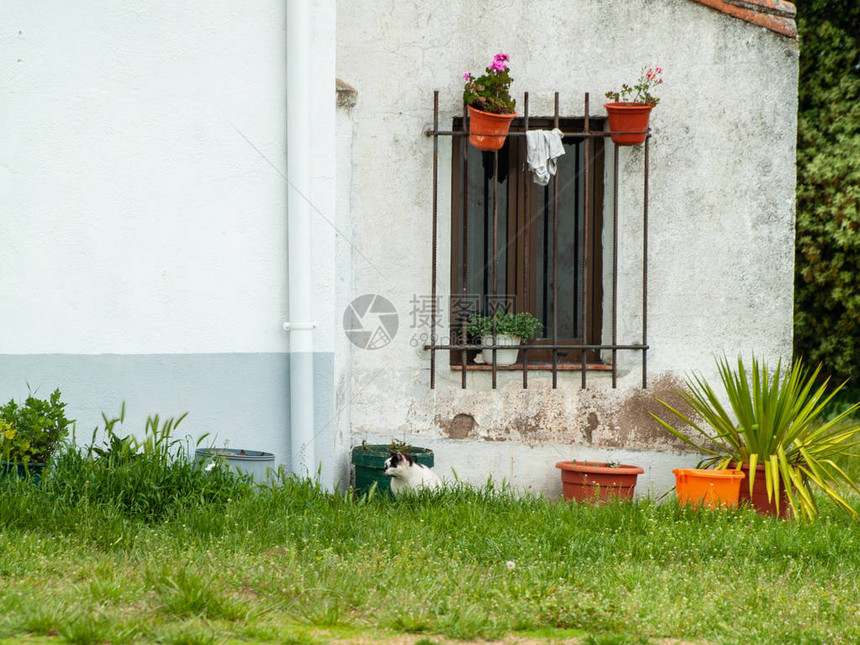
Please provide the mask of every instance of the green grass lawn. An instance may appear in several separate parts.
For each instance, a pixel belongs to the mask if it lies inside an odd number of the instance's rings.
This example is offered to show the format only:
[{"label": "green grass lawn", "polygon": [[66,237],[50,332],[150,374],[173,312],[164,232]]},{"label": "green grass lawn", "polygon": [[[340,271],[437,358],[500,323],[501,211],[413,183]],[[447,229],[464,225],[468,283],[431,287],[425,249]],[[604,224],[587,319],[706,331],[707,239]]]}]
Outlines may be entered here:
[{"label": "green grass lawn", "polygon": [[90,492],[98,476],[94,469],[85,481],[63,486],[49,481],[41,488],[7,479],[0,482],[0,638],[81,643],[211,643],[234,642],[323,643],[338,635],[424,633],[426,638],[495,639],[511,633],[563,639],[578,635],[593,643],[647,643],[670,637],[704,643],[860,643],[860,523],[822,502],[822,517],[810,524],[761,518],[751,511],[701,512],[646,501],[594,508],[488,490],[463,490],[394,501],[328,494],[307,483],[284,480],[278,489],[252,492],[238,485],[228,498],[198,499],[192,494],[149,513]]}]

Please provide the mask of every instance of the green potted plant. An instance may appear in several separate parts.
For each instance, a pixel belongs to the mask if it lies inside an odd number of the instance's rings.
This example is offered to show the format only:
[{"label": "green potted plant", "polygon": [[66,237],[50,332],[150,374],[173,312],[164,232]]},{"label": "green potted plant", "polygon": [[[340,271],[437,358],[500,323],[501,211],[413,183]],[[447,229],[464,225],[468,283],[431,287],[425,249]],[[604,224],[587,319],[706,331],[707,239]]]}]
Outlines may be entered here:
[{"label": "green potted plant", "polygon": [[61,392],[57,388],[47,400],[37,398],[30,393],[23,404],[19,404],[13,399],[0,408],[0,470],[4,473],[14,472],[22,475],[31,474],[35,477],[40,477],[45,464],[49,461],[61,442],[67,437],[71,423],[65,416],[65,403],[61,402]]},{"label": "green potted plant", "polygon": [[[510,347],[518,347],[520,343],[534,338],[543,327],[542,323],[529,312],[497,314],[495,317],[476,314],[471,314],[466,327],[466,331],[469,336],[479,338],[485,347],[499,346]],[[507,366],[515,364],[518,358],[519,348],[513,349],[496,349],[496,366]],[[493,364],[493,349],[483,349],[480,356],[481,362],[487,364]]]},{"label": "green potted plant", "polygon": [[384,464],[392,452],[401,452],[419,464],[432,468],[435,462],[433,450],[412,446],[400,441],[395,440],[388,444],[368,444],[364,441],[352,449],[351,460],[355,470],[355,481],[354,490],[359,493],[368,493],[375,484],[380,493],[391,495],[390,488],[390,478],[384,475]]},{"label": "green potted plant", "polygon": [[645,471],[640,467],[614,461],[608,462],[599,462],[587,461],[562,461],[555,464],[561,472],[563,496],[565,500],[598,504],[616,499],[631,501],[638,476]]},{"label": "green potted plant", "polygon": [[612,141],[617,145],[624,146],[638,145],[646,140],[651,109],[659,103],[659,99],[652,94],[654,87],[663,83],[662,68],[658,67],[653,67],[644,70],[636,84],[631,87],[625,83],[619,91],[608,91],[605,96],[612,101],[603,105],[607,111]]},{"label": "green potted plant", "polygon": [[822,420],[822,413],[844,383],[828,393],[829,378],[816,385],[821,366],[810,373],[798,358],[790,370],[782,371],[781,360],[772,373],[766,363],[753,357],[749,373],[739,356],[735,370],[725,357],[717,360],[720,379],[728,404],[726,408],[711,385],[699,374],[686,378],[686,389],[677,393],[702,421],[696,420],[659,399],[660,403],[677,419],[709,441],[704,447],[692,441],[681,429],[652,414],[661,426],[677,437],[709,455],[700,465],[721,469],[740,467],[746,474],[746,480],[741,487],[740,501],[749,500],[759,512],[786,515],[789,505],[795,517],[812,519],[818,510],[810,486],[814,484],[840,507],[854,515],[858,514],[836,488],[841,483],[860,494],[860,487],[836,463],[835,458],[845,455],[856,455],[860,441],[860,423],[849,419],[860,407],[855,404],[828,421]]},{"label": "green potted plant", "polygon": [[509,56],[503,53],[498,53],[482,75],[475,78],[467,71],[463,76],[465,82],[463,100],[469,111],[469,140],[472,145],[481,150],[488,151],[498,150],[503,146],[512,121],[516,116],[515,101],[510,95],[509,89],[512,80],[508,66]]}]

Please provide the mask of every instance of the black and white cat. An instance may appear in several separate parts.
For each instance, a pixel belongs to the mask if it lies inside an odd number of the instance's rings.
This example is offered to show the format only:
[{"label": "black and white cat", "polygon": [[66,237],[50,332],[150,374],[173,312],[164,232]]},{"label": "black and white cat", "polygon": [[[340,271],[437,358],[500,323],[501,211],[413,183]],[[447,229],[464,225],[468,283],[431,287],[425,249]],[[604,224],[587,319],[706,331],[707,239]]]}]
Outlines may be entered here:
[{"label": "black and white cat", "polygon": [[436,489],[442,486],[440,478],[427,467],[412,460],[409,456],[399,452],[391,452],[384,465],[384,475],[391,477],[390,487],[395,496],[408,490]]}]

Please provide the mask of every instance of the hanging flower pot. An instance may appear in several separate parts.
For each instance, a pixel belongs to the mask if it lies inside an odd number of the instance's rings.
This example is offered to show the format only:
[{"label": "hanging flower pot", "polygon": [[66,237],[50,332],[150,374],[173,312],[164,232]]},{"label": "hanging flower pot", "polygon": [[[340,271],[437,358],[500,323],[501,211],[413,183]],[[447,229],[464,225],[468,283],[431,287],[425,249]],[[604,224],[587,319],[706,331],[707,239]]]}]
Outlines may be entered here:
[{"label": "hanging flower pot", "polygon": [[514,78],[510,77],[509,57],[506,53],[497,53],[483,75],[476,78],[467,72],[462,76],[465,81],[463,96],[463,101],[469,110],[469,142],[478,149],[486,151],[497,151],[503,146],[512,121],[516,116],[515,101],[510,94],[510,86]]},{"label": "hanging flower pot", "polygon": [[607,110],[612,141],[617,145],[622,146],[640,145],[646,140],[652,106],[643,104],[624,102],[606,103],[604,106]]},{"label": "hanging flower pot", "polygon": [[676,494],[680,504],[685,505],[704,506],[710,508],[733,508],[737,506],[742,481],[745,477],[744,473],[736,470],[688,469],[673,469],[676,480]]},{"label": "hanging flower pot", "polygon": [[478,110],[468,105],[470,117],[469,130],[469,142],[475,147],[484,151],[493,151],[501,149],[505,142],[512,120],[516,117],[516,113],[510,114],[495,114]]},{"label": "hanging flower pot", "polygon": [[556,465],[561,471],[563,494],[565,500],[585,501],[597,504],[615,499],[626,500],[632,499],[638,475],[645,471],[641,468],[636,466],[621,464],[617,465],[605,462],[560,461]]},{"label": "hanging flower pot", "polygon": [[643,70],[639,79],[632,87],[625,83],[619,91],[610,91],[605,94],[612,102],[603,104],[607,111],[612,141],[617,145],[622,146],[640,145],[646,139],[651,109],[659,103],[660,99],[653,95],[652,91],[663,82],[662,67],[652,67]]}]

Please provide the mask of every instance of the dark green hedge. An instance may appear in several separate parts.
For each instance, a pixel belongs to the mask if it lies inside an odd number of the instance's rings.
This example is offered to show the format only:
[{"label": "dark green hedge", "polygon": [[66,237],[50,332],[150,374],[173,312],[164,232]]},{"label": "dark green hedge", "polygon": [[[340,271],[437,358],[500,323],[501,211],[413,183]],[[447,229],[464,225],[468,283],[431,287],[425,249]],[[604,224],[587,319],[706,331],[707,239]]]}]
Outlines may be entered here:
[{"label": "dark green hedge", "polygon": [[797,2],[800,58],[797,167],[796,279],[795,285],[795,353],[805,358],[808,363],[822,363],[825,372],[839,379],[850,378],[854,387],[860,385],[860,3],[855,0],[802,0]]}]

